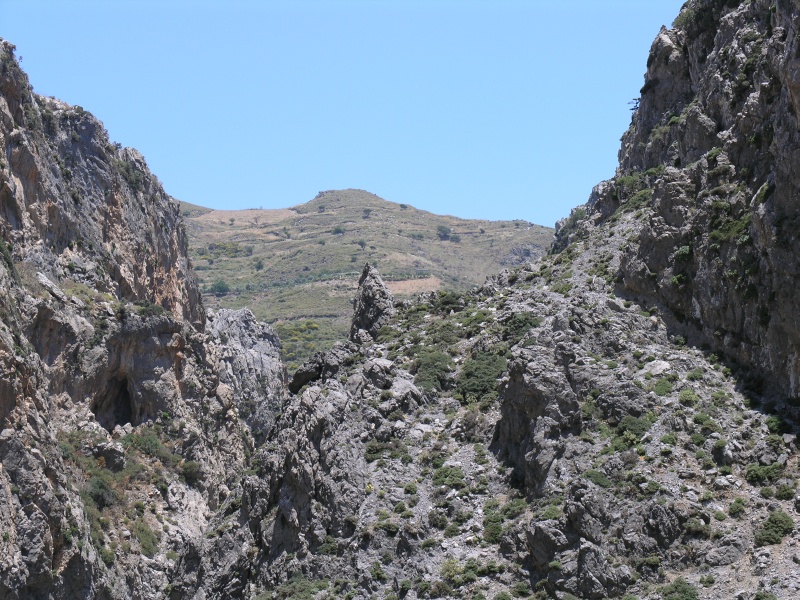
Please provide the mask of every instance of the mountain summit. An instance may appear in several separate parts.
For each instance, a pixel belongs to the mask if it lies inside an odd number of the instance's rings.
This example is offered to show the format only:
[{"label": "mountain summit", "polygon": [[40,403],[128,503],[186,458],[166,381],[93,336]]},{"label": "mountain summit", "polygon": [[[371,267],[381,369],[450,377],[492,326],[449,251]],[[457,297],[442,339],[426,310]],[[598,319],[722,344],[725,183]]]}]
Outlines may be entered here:
[{"label": "mountain summit", "polygon": [[350,328],[351,300],[357,289],[361,266],[366,262],[377,266],[392,293],[403,300],[427,291],[466,291],[482,283],[489,276],[504,268],[513,268],[544,254],[552,241],[553,230],[523,221],[469,220],[422,211],[408,204],[393,203],[365,191],[349,189],[320,192],[313,200],[290,208],[271,210],[213,211],[183,204],[190,242],[190,255],[205,293],[204,302],[209,308],[250,308],[257,317],[272,323],[284,341],[283,356],[292,370],[318,350],[328,349],[335,341],[347,337]]}]

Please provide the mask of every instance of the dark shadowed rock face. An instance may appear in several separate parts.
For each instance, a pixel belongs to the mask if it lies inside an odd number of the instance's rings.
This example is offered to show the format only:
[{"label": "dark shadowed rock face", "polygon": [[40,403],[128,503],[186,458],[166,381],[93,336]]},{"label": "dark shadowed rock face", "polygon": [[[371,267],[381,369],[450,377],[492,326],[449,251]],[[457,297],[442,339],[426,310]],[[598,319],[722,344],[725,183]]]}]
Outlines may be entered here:
[{"label": "dark shadowed rock face", "polygon": [[[374,339],[382,326],[386,324],[394,313],[394,300],[392,294],[385,285],[376,268],[366,263],[359,280],[359,286],[354,302],[354,311],[350,334],[350,341],[368,341],[370,337]],[[362,331],[367,333],[369,338],[363,338]]]}]

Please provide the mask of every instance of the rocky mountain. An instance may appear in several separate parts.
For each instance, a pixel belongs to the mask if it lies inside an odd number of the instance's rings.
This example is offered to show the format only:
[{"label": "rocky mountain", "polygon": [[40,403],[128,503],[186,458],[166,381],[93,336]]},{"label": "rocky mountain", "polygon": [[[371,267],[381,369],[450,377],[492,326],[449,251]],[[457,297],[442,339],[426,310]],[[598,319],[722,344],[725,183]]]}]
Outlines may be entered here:
[{"label": "rocky mountain", "polygon": [[278,343],[270,328],[256,322],[248,311],[205,312],[187,254],[187,241],[178,206],[165,193],[138,153],[111,143],[101,123],[82,109],[33,94],[7,40],[0,45],[0,139],[5,150],[0,166],[0,458],[0,598],[70,598],[163,597],[169,586],[168,566],[177,560],[172,549],[202,536],[208,519],[235,487],[257,443],[272,424],[287,394]]},{"label": "rocky mountain", "polygon": [[[412,300],[395,298],[372,264],[362,268],[348,337],[285,376],[275,333],[246,310],[204,311],[189,268],[179,212],[135,153],[109,144],[99,121],[79,110],[33,94],[6,41],[2,47],[0,135],[8,150],[0,172],[2,205],[0,436],[0,598],[462,598],[788,599],[799,597],[797,335],[793,291],[799,258],[791,225],[799,216],[792,164],[798,126],[793,97],[800,3],[784,1],[690,0],[652,45],[640,101],[622,145],[619,171],[561,223],[550,254],[499,273],[468,293],[429,291]],[[159,250],[137,255],[137,240]],[[46,223],[68,223],[57,236]],[[82,206],[92,206],[92,217],[80,218]],[[113,210],[131,223],[111,222]]]},{"label": "rocky mountain", "polygon": [[388,287],[399,298],[411,298],[422,292],[442,290],[467,291],[501,269],[520,265],[547,252],[554,230],[522,221],[467,220],[435,214],[385,200],[362,190],[333,190],[319,193],[313,200],[290,208],[273,210],[252,209],[235,211],[213,210],[181,203],[190,243],[189,251],[204,294],[204,305],[213,308],[249,308],[260,319],[272,324],[283,341],[283,356],[292,371],[318,350],[325,350],[348,335],[352,313],[351,300],[356,292],[361,268],[366,261],[379,268]]}]

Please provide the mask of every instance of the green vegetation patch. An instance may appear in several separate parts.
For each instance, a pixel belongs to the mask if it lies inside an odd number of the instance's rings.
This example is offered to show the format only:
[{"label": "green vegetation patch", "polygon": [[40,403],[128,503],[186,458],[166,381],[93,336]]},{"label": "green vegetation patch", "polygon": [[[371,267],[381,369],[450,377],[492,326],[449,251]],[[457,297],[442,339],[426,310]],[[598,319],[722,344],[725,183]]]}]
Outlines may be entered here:
[{"label": "green vegetation patch", "polygon": [[609,488],[613,486],[613,482],[603,473],[597,470],[591,469],[585,472],[584,475],[588,480],[603,488]]},{"label": "green vegetation patch", "polygon": [[784,468],[782,464],[776,462],[766,467],[756,463],[751,463],[746,467],[745,478],[750,484],[757,485],[778,480],[782,475]]},{"label": "green vegetation patch", "polygon": [[479,399],[484,396],[495,393],[498,378],[506,371],[508,362],[504,356],[483,352],[475,355],[466,361],[458,377],[456,388],[465,400],[474,399]]},{"label": "green vegetation patch", "polygon": [[683,578],[678,578],[677,580],[667,585],[660,588],[660,592],[663,600],[698,600],[699,596],[697,589]]},{"label": "green vegetation patch", "polygon": [[774,545],[780,543],[784,537],[793,531],[795,525],[793,519],[786,513],[779,509],[771,513],[761,528],[755,533],[755,540],[756,546]]},{"label": "green vegetation patch", "polygon": [[434,474],[432,481],[434,485],[449,487],[453,489],[460,489],[464,488],[466,484],[464,479],[465,475],[462,469],[456,466],[443,466],[438,468]]},{"label": "green vegetation patch", "polygon": [[454,365],[452,357],[440,351],[423,348],[417,355],[411,370],[415,373],[415,384],[427,391],[441,391],[447,388],[450,375],[453,369]]},{"label": "green vegetation patch", "polygon": [[512,345],[517,343],[527,334],[530,329],[537,327],[542,324],[542,318],[531,312],[520,312],[512,315],[504,324],[503,339],[509,341]]}]

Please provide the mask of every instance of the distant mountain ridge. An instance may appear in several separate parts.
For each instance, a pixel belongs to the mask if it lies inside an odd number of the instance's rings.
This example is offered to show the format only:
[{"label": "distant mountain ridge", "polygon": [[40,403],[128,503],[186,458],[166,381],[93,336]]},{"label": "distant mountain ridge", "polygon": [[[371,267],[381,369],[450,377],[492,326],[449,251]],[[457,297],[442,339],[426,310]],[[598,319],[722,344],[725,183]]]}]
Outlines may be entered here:
[{"label": "distant mountain ridge", "polygon": [[182,202],[181,206],[190,239],[190,253],[209,307],[250,308],[258,318],[274,323],[284,341],[286,358],[291,370],[312,353],[346,337],[352,310],[351,303],[361,269],[366,261],[378,267],[392,292],[400,298],[437,290],[464,291],[483,283],[486,278],[506,267],[518,266],[545,253],[555,230],[521,220],[499,221],[464,219],[427,212],[404,203],[394,203],[362,190],[346,189],[321,192],[311,201],[283,209],[213,210]]}]

